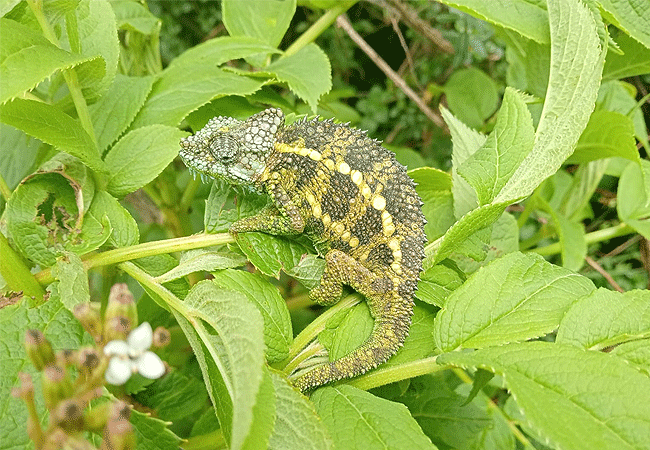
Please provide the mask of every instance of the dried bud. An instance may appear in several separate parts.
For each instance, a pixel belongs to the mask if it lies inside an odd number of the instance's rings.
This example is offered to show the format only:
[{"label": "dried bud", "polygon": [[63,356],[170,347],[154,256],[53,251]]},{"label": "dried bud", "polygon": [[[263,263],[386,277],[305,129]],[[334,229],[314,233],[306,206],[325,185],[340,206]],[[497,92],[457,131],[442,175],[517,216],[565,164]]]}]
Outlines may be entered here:
[{"label": "dried bud", "polygon": [[124,420],[129,421],[131,413],[131,409],[128,404],[122,401],[116,401],[111,403],[111,407],[109,413],[109,418],[112,420]]},{"label": "dried bud", "polygon": [[79,351],[78,364],[79,372],[85,376],[88,376],[99,366],[100,362],[100,355],[98,351],[94,348],[84,348]]},{"label": "dried bud", "polygon": [[83,430],[84,424],[84,405],[78,399],[68,399],[62,401],[53,412],[52,417],[55,424],[62,429],[70,433],[75,433]]},{"label": "dried bud", "polygon": [[60,428],[56,428],[47,436],[47,440],[43,446],[41,450],[54,450],[63,449],[68,442],[69,436],[64,430]]},{"label": "dried bud", "polygon": [[132,450],[136,448],[136,440],[134,431],[132,425],[126,420],[109,420],[104,430],[103,439],[101,447],[101,450]]},{"label": "dried bud", "polygon": [[133,323],[129,321],[126,317],[118,316],[106,321],[105,326],[104,338],[105,342],[109,342],[113,340],[125,340],[129,334],[131,330]]},{"label": "dried bud", "polygon": [[131,324],[138,324],[137,308],[133,296],[125,283],[118,283],[111,287],[105,314],[105,321],[107,322],[115,317],[122,316],[127,318]]},{"label": "dried bud", "polygon": [[160,326],[155,329],[153,333],[153,337],[152,346],[156,348],[161,348],[166,346],[170,343],[171,339],[171,333],[165,327]]},{"label": "dried bud", "polygon": [[44,368],[42,375],[43,396],[45,401],[46,406],[49,410],[53,410],[61,401],[70,397],[73,391],[71,381],[65,370],[54,364],[50,364]]},{"label": "dried bud", "polygon": [[100,312],[101,305],[96,302],[88,302],[84,303],[81,303],[75,306],[72,314],[77,318],[84,328],[94,339],[97,343],[101,340],[102,330],[102,324]]},{"label": "dried bud", "polygon": [[19,372],[18,375],[20,382],[18,386],[12,389],[12,395],[17,398],[23,399],[25,401],[33,401],[34,393],[34,388],[33,381],[30,375],[23,372]]},{"label": "dried bud", "polygon": [[40,372],[45,366],[54,362],[55,360],[55,355],[51,345],[40,330],[35,330],[31,329],[26,331],[25,342],[25,346],[27,354],[35,367]]},{"label": "dried bud", "polygon": [[78,358],[78,353],[76,350],[68,349],[57,351],[56,356],[56,364],[62,367],[68,367],[77,364]]}]

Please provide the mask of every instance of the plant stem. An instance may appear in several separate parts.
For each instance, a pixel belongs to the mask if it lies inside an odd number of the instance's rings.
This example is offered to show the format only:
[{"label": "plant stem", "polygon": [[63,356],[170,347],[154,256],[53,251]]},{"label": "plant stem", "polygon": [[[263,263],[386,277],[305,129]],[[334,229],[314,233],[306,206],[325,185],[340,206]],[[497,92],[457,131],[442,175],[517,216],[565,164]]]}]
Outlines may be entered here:
[{"label": "plant stem", "polygon": [[132,262],[125,262],[118,265],[118,267],[133,278],[144,287],[145,287],[155,294],[171,308],[183,316],[192,323],[192,319],[187,308],[182,301],[166,288],[160,284],[150,275],[145,271],[141,269]]},{"label": "plant stem", "polygon": [[333,24],[337,17],[346,11],[357,2],[356,0],[352,1],[344,1],[330,9],[313,24],[286,49],[284,56],[291,56],[313,41],[328,28]]},{"label": "plant stem", "polygon": [[[235,241],[233,237],[226,233],[212,234],[207,234],[203,233],[190,236],[178,238],[148,242],[127,247],[119,248],[103,252],[86,255],[82,258],[86,270],[96,267],[119,263],[148,256],[181,251],[230,243]],[[50,267],[36,274],[35,277],[41,285],[46,285],[54,281]]]},{"label": "plant stem", "polygon": [[[585,234],[585,241],[587,245],[611,239],[636,232],[631,226],[624,223],[621,223],[613,227],[599,230]],[[558,242],[547,246],[532,249],[528,250],[545,256],[559,253],[561,252],[561,244]]]}]

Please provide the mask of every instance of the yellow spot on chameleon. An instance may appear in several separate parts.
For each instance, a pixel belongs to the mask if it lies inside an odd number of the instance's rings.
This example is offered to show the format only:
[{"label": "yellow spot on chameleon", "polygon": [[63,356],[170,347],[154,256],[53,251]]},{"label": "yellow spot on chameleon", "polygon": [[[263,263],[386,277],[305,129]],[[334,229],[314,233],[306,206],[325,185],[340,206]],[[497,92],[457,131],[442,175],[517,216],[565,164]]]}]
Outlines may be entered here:
[{"label": "yellow spot on chameleon", "polygon": [[376,209],[381,211],[384,210],[384,209],[386,205],[386,201],[384,197],[382,196],[376,196],[372,201],[372,207]]},{"label": "yellow spot on chameleon", "polygon": [[321,153],[316,150],[311,150],[308,155],[312,160],[319,161],[321,160]]},{"label": "yellow spot on chameleon", "polygon": [[329,226],[330,222],[331,224],[331,219],[329,215],[330,214],[324,214],[322,218],[321,219],[325,227]]},{"label": "yellow spot on chameleon", "polygon": [[361,172],[356,170],[352,170],[351,173],[351,178],[352,182],[356,184],[358,186],[362,183],[363,179],[363,176]]},{"label": "yellow spot on chameleon", "polygon": [[353,237],[350,238],[349,245],[353,248],[357,247],[359,244],[359,240],[358,238],[353,236]]},{"label": "yellow spot on chameleon", "polygon": [[315,219],[316,218],[320,218],[322,211],[320,204],[314,204],[312,207],[312,213]]},{"label": "yellow spot on chameleon", "polygon": [[338,168],[338,171],[342,174],[346,175],[350,173],[350,166],[345,162],[341,162]]},{"label": "yellow spot on chameleon", "polygon": [[335,164],[333,160],[329,159],[324,159],[323,162],[328,169],[328,170],[333,171],[335,166]]}]

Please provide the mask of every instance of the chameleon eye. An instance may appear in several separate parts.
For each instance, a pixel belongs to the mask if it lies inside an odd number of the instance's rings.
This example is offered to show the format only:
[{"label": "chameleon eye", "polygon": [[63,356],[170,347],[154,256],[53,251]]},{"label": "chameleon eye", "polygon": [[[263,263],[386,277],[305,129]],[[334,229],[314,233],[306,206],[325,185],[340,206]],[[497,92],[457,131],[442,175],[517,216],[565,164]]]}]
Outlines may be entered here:
[{"label": "chameleon eye", "polygon": [[219,134],[214,138],[209,147],[211,153],[219,162],[227,164],[233,162],[239,154],[239,145],[235,139],[223,134]]}]

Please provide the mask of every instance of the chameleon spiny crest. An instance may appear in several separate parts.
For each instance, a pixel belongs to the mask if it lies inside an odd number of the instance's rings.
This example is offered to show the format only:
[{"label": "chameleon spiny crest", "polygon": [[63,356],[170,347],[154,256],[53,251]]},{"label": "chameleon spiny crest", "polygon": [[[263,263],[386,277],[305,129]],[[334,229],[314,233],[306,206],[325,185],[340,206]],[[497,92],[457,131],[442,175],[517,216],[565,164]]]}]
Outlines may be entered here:
[{"label": "chameleon spiny crest", "polygon": [[375,324],[370,336],[360,347],[337,360],[318,366],[296,378],[294,384],[303,392],[329,382],[360,375],[386,361],[401,347],[408,334],[413,310],[413,297],[421,269],[426,239],[423,229],[425,222],[421,209],[422,203],[404,167],[395,160],[394,155],[362,131],[327,120],[302,120],[284,127],[284,115],[278,108],[270,108],[242,121],[227,117],[214,117],[196,134],[182,140],[180,156],[189,168],[204,177],[224,179],[233,185],[245,185],[270,196],[273,206],[254,216],[241,219],[231,226],[231,233],[259,231],[275,235],[307,234],[326,261],[326,267],[319,286],[310,292],[310,297],[321,305],[335,304],[342,296],[342,285],[348,285],[366,297]]}]

